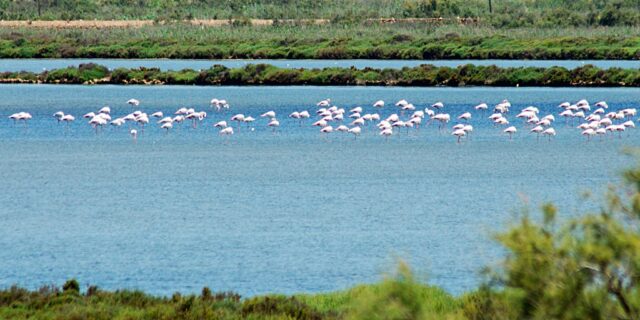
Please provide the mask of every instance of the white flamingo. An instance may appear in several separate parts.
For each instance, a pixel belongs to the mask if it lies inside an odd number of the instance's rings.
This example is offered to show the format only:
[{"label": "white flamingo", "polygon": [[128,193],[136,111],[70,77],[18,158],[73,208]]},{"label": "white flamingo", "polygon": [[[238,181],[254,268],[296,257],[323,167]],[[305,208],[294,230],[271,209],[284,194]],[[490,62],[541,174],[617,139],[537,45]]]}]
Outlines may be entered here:
[{"label": "white flamingo", "polygon": [[503,132],[508,134],[509,136],[509,140],[512,140],[512,136],[517,132],[517,130],[515,126],[511,126],[503,130]]}]

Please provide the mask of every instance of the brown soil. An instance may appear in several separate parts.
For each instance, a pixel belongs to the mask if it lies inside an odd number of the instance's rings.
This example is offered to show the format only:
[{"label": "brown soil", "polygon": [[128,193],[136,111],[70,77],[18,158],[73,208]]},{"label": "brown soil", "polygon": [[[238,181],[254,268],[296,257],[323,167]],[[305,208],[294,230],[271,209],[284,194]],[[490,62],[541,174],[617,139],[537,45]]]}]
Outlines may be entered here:
[{"label": "brown soil", "polygon": [[[28,21],[18,21],[14,20],[10,21],[0,20],[0,28],[20,28],[24,27],[43,28],[52,28],[56,29],[65,28],[138,28],[158,24],[152,20],[72,20],[68,21],[62,20],[44,21],[40,20]],[[378,19],[367,19],[365,23],[384,24],[396,24],[394,23],[418,24],[422,23],[427,24],[451,23],[466,24],[475,24],[479,23],[479,18],[455,18],[451,19],[437,18],[407,18],[403,19],[387,18],[382,18]],[[226,26],[233,23],[233,20],[197,19],[181,22],[199,26],[216,27]],[[297,25],[295,24],[318,25],[329,24],[331,20],[325,19],[308,19],[302,20],[284,19],[282,20],[277,20],[278,24]],[[270,26],[276,23],[276,20],[269,19],[250,19],[251,25],[256,26]],[[165,22],[159,22],[161,25]]]}]

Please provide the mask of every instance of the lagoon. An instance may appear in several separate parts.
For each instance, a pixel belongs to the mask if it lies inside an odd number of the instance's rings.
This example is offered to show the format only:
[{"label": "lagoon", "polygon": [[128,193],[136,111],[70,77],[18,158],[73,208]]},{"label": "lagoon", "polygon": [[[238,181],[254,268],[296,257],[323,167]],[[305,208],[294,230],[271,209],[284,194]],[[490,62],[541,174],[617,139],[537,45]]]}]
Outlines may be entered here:
[{"label": "lagoon", "polygon": [[283,68],[319,68],[334,67],[347,68],[353,66],[359,69],[368,67],[373,68],[390,68],[399,69],[405,67],[413,67],[423,64],[432,64],[436,66],[442,66],[455,67],[466,64],[483,65],[495,65],[499,67],[545,67],[560,66],[571,69],[590,64],[602,68],[616,67],[621,68],[640,68],[640,60],[496,60],[370,60],[366,59],[356,60],[286,60],[261,59],[251,60],[246,59],[232,60],[193,60],[147,59],[0,59],[0,71],[10,71],[14,72],[21,71],[40,72],[45,69],[50,70],[63,68],[91,62],[106,66],[112,69],[121,67],[128,68],[146,67],[151,68],[159,68],[163,70],[171,70],[192,69],[196,70],[207,69],[213,65],[219,64],[232,68],[237,68],[252,64],[264,63]]},{"label": "lagoon", "polygon": [[[598,206],[595,200],[583,200],[581,192],[601,193],[634,160],[620,153],[626,146],[638,146],[638,133],[633,131],[618,138],[589,141],[557,117],[558,135],[550,142],[527,133],[512,113],[509,117],[520,129],[512,142],[472,107],[480,102],[494,104],[507,97],[513,104],[512,112],[534,104],[544,113],[557,113],[559,102],[607,100],[612,109],[636,107],[640,88],[395,88],[371,87],[260,87],[0,85],[0,248],[0,287],[16,284],[31,288],[76,277],[83,286],[94,284],[107,289],[138,288],[154,294],[169,295],[174,291],[197,292],[205,285],[216,291],[233,290],[245,296],[272,292],[289,293],[330,291],[377,280],[401,257],[433,283],[456,295],[476,287],[480,280],[479,269],[500,259],[502,252],[490,235],[503,229],[528,201],[533,211],[544,201],[559,201],[562,216],[570,216]],[[403,132],[385,141],[368,127],[358,139],[345,135],[321,136],[317,129],[286,118],[292,110],[316,110],[315,102],[327,98],[341,107],[364,106],[369,113],[375,111],[369,105],[379,98],[391,103],[403,98],[422,108],[440,100],[452,116],[471,110],[475,129],[471,140],[458,145],[450,134],[439,133],[434,125],[409,133]],[[107,128],[97,136],[80,115],[109,104],[115,116],[134,111],[126,102],[130,97],[141,100],[140,111],[170,113],[184,105],[208,111],[209,116],[197,130],[185,125],[166,134],[155,125],[148,126],[134,144],[126,129]],[[257,119],[253,131],[245,127],[228,139],[218,136],[211,124],[239,112],[257,117],[266,110],[275,110],[282,125],[275,135],[265,125],[267,120]],[[219,115],[207,105],[212,97],[228,99],[232,111]],[[34,118],[27,127],[11,122],[7,116],[18,111],[30,111]],[[60,109],[79,118],[67,129],[50,115]],[[398,110],[389,105],[380,112],[385,116]]]}]

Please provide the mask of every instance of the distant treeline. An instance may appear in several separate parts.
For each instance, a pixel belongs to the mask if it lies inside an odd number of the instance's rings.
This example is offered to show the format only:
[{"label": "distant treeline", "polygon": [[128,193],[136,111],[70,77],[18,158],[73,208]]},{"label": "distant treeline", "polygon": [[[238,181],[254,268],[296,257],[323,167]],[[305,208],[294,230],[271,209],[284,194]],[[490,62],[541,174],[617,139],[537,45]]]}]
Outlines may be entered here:
[{"label": "distant treeline", "polygon": [[9,83],[89,84],[206,85],[291,85],[350,86],[354,85],[375,86],[556,86],[597,87],[601,86],[616,87],[640,87],[640,69],[628,69],[616,68],[602,69],[589,65],[570,70],[563,67],[552,67],[548,68],[530,67],[502,68],[495,66],[478,66],[469,64],[457,67],[437,67],[429,64],[399,69],[350,68],[298,69],[280,68],[265,64],[251,64],[241,68],[228,68],[219,64],[204,70],[187,69],[176,71],[164,71],[157,68],[137,68],[133,69],[121,68],[110,71],[107,67],[91,63],[38,73],[28,72],[0,72],[0,82]]},{"label": "distant treeline", "polygon": [[636,26],[640,25],[640,3],[636,0],[504,0],[497,1],[483,0],[230,0],[226,1],[206,0],[138,0],[134,1],[112,0],[0,0],[0,19],[9,20],[39,19],[43,20],[98,19],[116,20],[125,19],[145,19],[164,20],[252,18],[273,19],[310,19],[317,18],[328,19],[337,23],[354,23],[373,18],[432,18],[479,17],[485,24],[497,27],[519,27],[530,26],[555,28],[561,26],[610,26],[619,25]]}]

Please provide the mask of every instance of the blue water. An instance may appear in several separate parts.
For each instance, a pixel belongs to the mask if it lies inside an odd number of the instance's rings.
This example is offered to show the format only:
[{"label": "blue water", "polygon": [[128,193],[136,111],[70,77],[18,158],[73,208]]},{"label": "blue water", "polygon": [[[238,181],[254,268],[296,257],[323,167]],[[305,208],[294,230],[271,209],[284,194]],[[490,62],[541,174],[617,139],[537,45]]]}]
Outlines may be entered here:
[{"label": "blue water", "polygon": [[[511,221],[527,199],[534,210],[543,201],[560,201],[562,216],[566,217],[596,206],[596,202],[582,200],[580,193],[588,190],[598,195],[633,160],[619,153],[624,146],[638,146],[638,133],[633,131],[616,138],[586,142],[576,129],[568,128],[558,119],[554,141],[537,140],[509,115],[520,130],[511,141],[471,107],[480,102],[496,103],[508,97],[515,111],[532,103],[546,112],[557,112],[556,104],[566,101],[606,99],[613,110],[637,105],[640,89],[293,87],[87,86],[1,85],[0,94],[0,288],[16,283],[31,288],[76,277],[84,286],[92,283],[106,289],[137,288],[165,296],[175,291],[198,292],[205,285],[216,291],[233,290],[245,296],[269,292],[293,293],[329,291],[378,280],[383,273],[392,269],[397,258],[405,259],[431,282],[455,294],[475,288],[480,281],[479,270],[503,256],[500,248],[490,237]],[[368,127],[358,139],[334,133],[325,138],[307,122],[303,127],[284,116],[294,110],[315,110],[315,101],[329,97],[338,105],[348,108],[359,104],[372,113],[371,103],[380,98],[390,103],[405,98],[419,107],[441,100],[453,116],[471,110],[475,129],[471,139],[458,145],[450,134],[441,134],[432,126],[382,139]],[[134,144],[126,129],[107,128],[98,135],[79,117],[108,103],[117,117],[133,111],[124,101],[134,97],[141,100],[140,110],[171,112],[181,105],[209,111],[209,116],[197,130],[186,124],[166,134],[154,125],[147,127]],[[272,109],[278,112],[282,127],[275,134],[265,127],[266,119],[257,119],[253,131],[245,127],[228,139],[218,136],[211,124],[239,112],[258,117],[260,113]],[[217,115],[207,105],[212,97],[228,99],[233,111]],[[30,111],[34,117],[25,129],[24,124],[13,124],[6,116],[17,111]],[[60,109],[78,118],[67,130],[50,116]],[[386,107],[381,114],[396,112],[395,107]]]},{"label": "blue water", "polygon": [[111,69],[121,67],[129,68],[146,67],[155,67],[165,70],[177,70],[189,68],[194,70],[207,69],[213,65],[220,64],[229,67],[242,67],[248,64],[266,63],[284,68],[301,68],[350,67],[363,68],[367,67],[376,68],[393,68],[412,67],[424,64],[432,64],[438,66],[445,66],[454,67],[467,64],[484,65],[496,65],[500,67],[541,67],[562,66],[568,68],[574,68],[589,64],[604,68],[616,67],[625,68],[640,68],[640,60],[369,60],[365,59],[361,60],[271,60],[267,59],[247,60],[179,60],[157,59],[132,59],[128,60],[118,59],[0,59],[0,71],[23,71],[40,72],[45,69],[50,70],[92,62],[107,66]]}]

